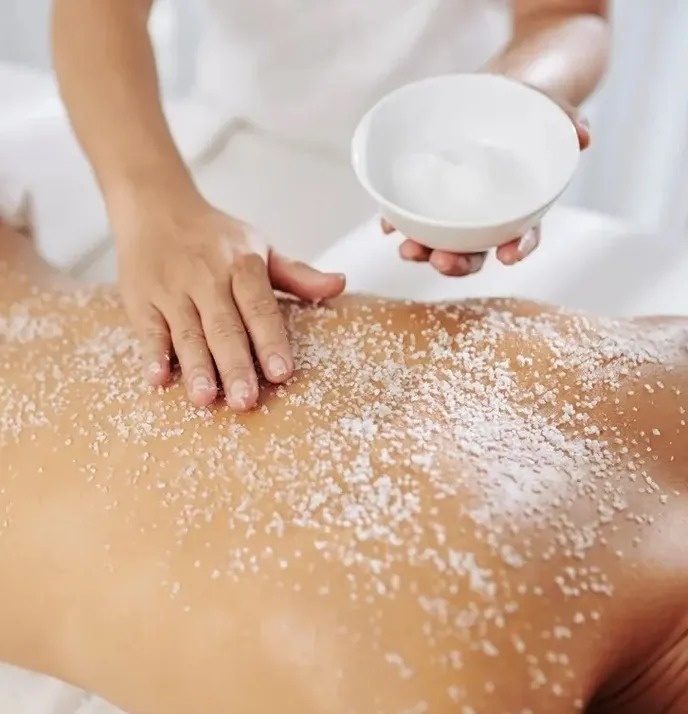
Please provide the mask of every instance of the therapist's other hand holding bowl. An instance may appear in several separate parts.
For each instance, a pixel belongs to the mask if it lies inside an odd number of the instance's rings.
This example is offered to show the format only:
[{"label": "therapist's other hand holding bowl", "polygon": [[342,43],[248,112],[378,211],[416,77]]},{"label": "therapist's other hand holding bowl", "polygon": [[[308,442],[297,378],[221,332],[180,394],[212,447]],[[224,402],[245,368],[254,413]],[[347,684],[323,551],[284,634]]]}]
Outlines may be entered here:
[{"label": "therapist's other hand holding bowl", "polygon": [[444,275],[463,276],[479,271],[490,248],[496,248],[498,260],[506,264],[516,263],[533,251],[539,243],[541,218],[565,189],[575,172],[581,149],[589,145],[589,131],[572,108],[559,105],[538,90],[501,75],[465,74],[436,77],[407,85],[383,98],[361,121],[353,137],[352,162],[359,181],[381,207],[383,232],[400,231],[406,238],[399,250],[403,259],[429,262]]}]

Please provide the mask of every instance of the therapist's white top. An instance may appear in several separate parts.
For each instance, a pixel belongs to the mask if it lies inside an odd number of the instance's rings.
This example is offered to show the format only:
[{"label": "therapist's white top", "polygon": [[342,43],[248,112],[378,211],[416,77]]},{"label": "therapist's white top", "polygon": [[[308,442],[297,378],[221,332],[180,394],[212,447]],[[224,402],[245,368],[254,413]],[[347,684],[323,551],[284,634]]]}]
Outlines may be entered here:
[{"label": "therapist's white top", "polygon": [[199,57],[197,89],[205,100],[214,103],[227,118],[240,117],[281,136],[345,148],[357,121],[374,102],[390,90],[412,80],[439,73],[477,70],[507,41],[510,31],[509,0],[207,0],[210,17]]},{"label": "therapist's white top", "polygon": [[[348,165],[348,147],[355,124],[368,108],[387,91],[414,79],[438,73],[476,70],[505,43],[510,33],[510,0],[206,0],[209,15],[198,57],[198,77],[194,95],[167,107],[173,132],[185,158],[198,170],[208,162],[216,164],[212,200],[219,208],[256,223],[285,243],[279,247],[306,259],[311,253],[297,250],[297,238],[317,245],[363,220],[373,208],[363,198]],[[32,199],[32,218],[44,253],[54,262],[69,268],[86,255],[107,235],[107,217],[93,177],[71,134],[54,90],[48,92],[55,109],[40,110],[36,120],[0,118],[0,215],[25,223],[28,194]],[[235,117],[272,133],[260,148],[235,147],[225,158],[210,151]],[[320,164],[320,145],[336,148],[335,161]],[[275,156],[272,141],[281,137],[302,142],[295,146],[279,141],[281,155]]]}]

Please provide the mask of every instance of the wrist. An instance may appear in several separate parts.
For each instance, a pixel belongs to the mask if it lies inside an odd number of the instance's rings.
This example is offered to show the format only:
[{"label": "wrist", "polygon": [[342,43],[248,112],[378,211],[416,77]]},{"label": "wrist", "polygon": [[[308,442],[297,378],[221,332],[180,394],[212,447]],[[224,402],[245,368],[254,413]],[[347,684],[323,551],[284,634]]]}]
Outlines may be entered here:
[{"label": "wrist", "polygon": [[151,170],[130,172],[108,183],[103,182],[103,193],[106,205],[115,233],[123,222],[127,222],[127,217],[136,218],[144,214],[151,214],[157,211],[168,213],[172,210],[189,211],[205,202],[186,167],[173,170],[169,167],[159,166]]}]

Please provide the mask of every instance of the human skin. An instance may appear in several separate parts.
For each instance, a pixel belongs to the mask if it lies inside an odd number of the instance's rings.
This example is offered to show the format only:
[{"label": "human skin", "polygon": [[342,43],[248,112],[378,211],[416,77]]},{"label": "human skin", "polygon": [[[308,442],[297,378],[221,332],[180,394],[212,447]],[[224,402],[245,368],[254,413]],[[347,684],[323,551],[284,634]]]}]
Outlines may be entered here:
[{"label": "human skin", "polygon": [[[146,375],[153,384],[166,384],[170,377],[169,353],[177,351],[189,396],[198,406],[213,403],[222,385],[230,407],[241,411],[255,406],[258,396],[257,376],[251,358],[251,345],[256,349],[264,375],[273,382],[283,382],[292,375],[293,361],[272,289],[286,289],[307,299],[333,297],[344,289],[343,275],[322,275],[280,259],[265,264],[266,238],[243,222],[217,211],[200,195],[175,145],[162,111],[153,53],[147,25],[153,0],[54,0],[53,40],[57,77],[72,123],[102,188],[118,249],[120,284],[127,312],[144,346]],[[564,105],[577,105],[598,82],[607,58],[607,32],[603,0],[514,0],[514,35],[507,49],[486,68],[535,85]],[[402,257],[429,261],[446,275],[463,275],[480,268],[484,258],[430,251],[410,241],[403,244]],[[516,262],[537,245],[531,237],[502,248],[498,256],[506,263]]]},{"label": "human skin", "polygon": [[[514,20],[513,35],[507,47],[487,64],[484,71],[504,75],[538,89],[559,104],[569,115],[576,129],[581,149],[586,149],[590,142],[590,131],[586,122],[579,116],[577,108],[597,87],[608,64],[610,41],[607,0],[512,0]],[[428,262],[440,273],[450,276],[463,276],[480,271],[488,253],[464,255],[438,250],[432,250],[413,240],[412,235],[401,243],[399,250],[403,259],[418,262]],[[540,227],[497,248],[496,257],[506,265],[512,265],[524,259],[540,245]],[[383,221],[382,229],[387,234],[394,232],[393,227]]]},{"label": "human skin", "polygon": [[141,352],[113,289],[78,289],[38,260],[27,237],[0,227],[0,571],[0,659],[53,675],[102,695],[132,714],[422,712],[520,714],[527,712],[684,712],[688,704],[685,627],[688,623],[687,487],[688,323],[681,319],[608,321],[523,302],[498,300],[442,305],[398,303],[351,296],[318,306],[280,303],[295,349],[296,377],[282,388],[262,384],[260,409],[239,416],[223,405],[200,410],[185,402],[180,384],[161,391],[147,389],[140,375]]},{"label": "human skin", "polygon": [[200,194],[175,145],[162,110],[153,52],[147,26],[153,0],[55,0],[53,28],[56,70],[60,88],[78,138],[90,160],[103,194],[117,245],[119,281],[126,309],[144,347],[143,371],[152,385],[166,384],[170,378],[170,355],[174,350],[184,373],[187,395],[200,407],[214,402],[223,387],[226,403],[239,412],[254,407],[258,397],[258,380],[251,349],[257,354],[263,376],[275,383],[285,382],[293,372],[293,361],[274,291],[279,290],[307,299],[322,299],[340,294],[346,285],[343,274],[325,274],[269,250],[268,239],[253,227],[212,207]]}]

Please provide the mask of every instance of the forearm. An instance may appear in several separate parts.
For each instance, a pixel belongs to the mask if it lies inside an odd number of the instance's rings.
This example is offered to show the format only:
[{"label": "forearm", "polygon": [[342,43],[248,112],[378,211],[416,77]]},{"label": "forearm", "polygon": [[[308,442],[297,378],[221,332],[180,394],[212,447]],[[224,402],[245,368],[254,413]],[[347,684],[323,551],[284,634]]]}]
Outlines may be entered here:
[{"label": "forearm", "polygon": [[93,166],[107,200],[135,191],[140,184],[152,181],[173,186],[191,186],[191,179],[176,148],[162,110],[153,50],[147,28],[147,22],[153,0],[54,0],[53,33],[55,65],[62,94],[76,133]]},{"label": "forearm", "polygon": [[606,68],[609,50],[609,27],[605,18],[597,14],[582,14],[546,13],[517,19],[512,40],[504,51],[493,59],[486,67],[486,71],[508,75],[539,89],[558,101],[577,106],[589,96],[598,84]]}]

